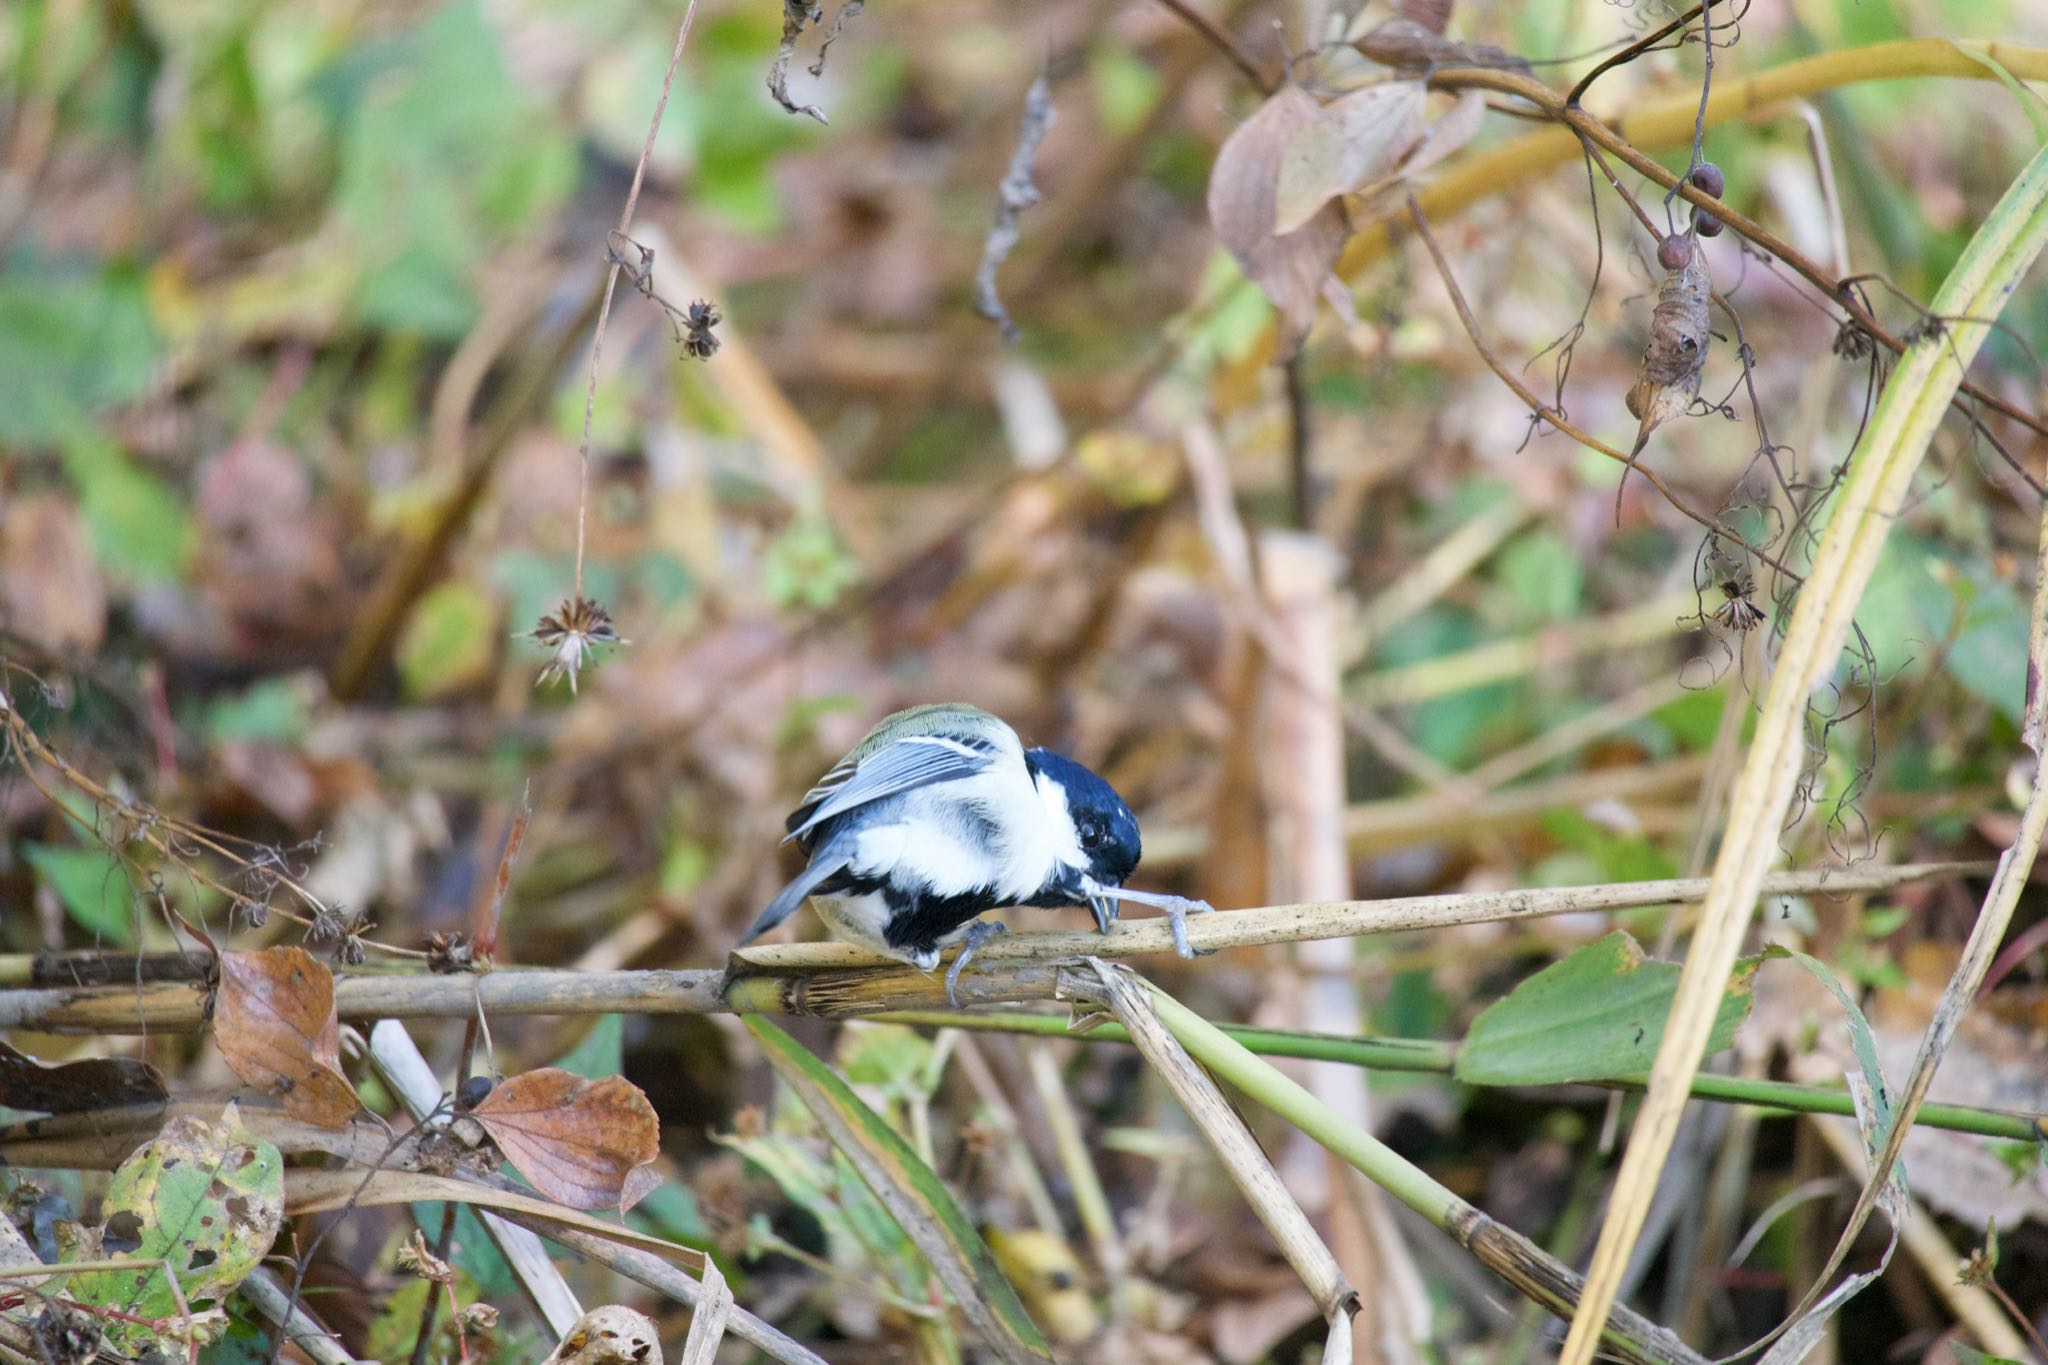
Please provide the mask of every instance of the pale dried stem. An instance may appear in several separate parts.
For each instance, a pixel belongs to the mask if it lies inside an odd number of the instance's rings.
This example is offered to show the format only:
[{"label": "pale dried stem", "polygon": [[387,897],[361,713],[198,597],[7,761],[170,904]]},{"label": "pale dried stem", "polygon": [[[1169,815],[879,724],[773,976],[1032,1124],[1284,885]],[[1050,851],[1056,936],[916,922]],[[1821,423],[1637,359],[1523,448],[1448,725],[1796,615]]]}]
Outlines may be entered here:
[{"label": "pale dried stem", "polygon": [[[458,980],[428,974],[336,975],[334,1000],[341,1019],[363,1020],[525,1015],[766,1013],[841,1014],[936,1008],[945,1002],[944,980],[847,943],[820,942],[749,948],[733,955],[730,969],[597,971],[503,969]],[[1276,906],[1196,915],[1187,922],[1188,937],[1197,948],[1240,948],[1478,923],[1695,902],[1708,895],[1710,878],[1691,878],[1584,886]],[[0,990],[0,1027],[114,1034],[195,1031],[205,1023],[209,992],[197,982],[167,982],[103,988],[52,987]],[[1171,929],[1163,918],[1120,921],[1106,937],[1090,931],[1012,933],[985,943],[958,985],[967,1004],[1050,999],[1057,985],[1057,963],[1088,957],[1121,958],[1173,952]],[[1761,884],[1760,896],[1851,895],[1932,879],[1981,876],[1992,870],[1989,863],[1953,862],[1771,874]]]},{"label": "pale dried stem", "polygon": [[[580,600],[583,596],[589,481],[589,456],[600,360],[616,286],[623,267],[615,242],[608,244],[609,263],[589,358],[585,404],[579,448],[579,474],[574,583],[574,596]],[[688,0],[661,88],[614,237],[623,240],[629,232],[657,135],[696,13],[696,0]]]}]

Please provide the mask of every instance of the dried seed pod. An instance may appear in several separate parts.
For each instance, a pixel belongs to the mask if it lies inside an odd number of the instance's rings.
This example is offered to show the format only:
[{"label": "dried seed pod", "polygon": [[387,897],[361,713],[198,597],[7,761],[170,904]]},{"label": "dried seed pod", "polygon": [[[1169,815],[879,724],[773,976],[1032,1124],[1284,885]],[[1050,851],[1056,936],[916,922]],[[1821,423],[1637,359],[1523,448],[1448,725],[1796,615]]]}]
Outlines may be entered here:
[{"label": "dried seed pod", "polygon": [[1661,238],[1657,248],[1657,259],[1661,267],[1668,272],[1682,270],[1691,259],[1693,251],[1692,240],[1684,234],[1674,233]]},{"label": "dried seed pod", "polygon": [[1699,236],[1707,238],[1718,236],[1724,229],[1724,223],[1715,215],[1695,207],[1692,216],[1693,229]]},{"label": "dried seed pod", "polygon": [[[1682,267],[1665,275],[1654,311],[1638,379],[1627,395],[1628,411],[1639,420],[1639,431],[1628,462],[1630,469],[1656,427],[1685,411],[1699,394],[1702,374],[1711,335],[1708,302],[1712,289],[1703,252],[1693,250]],[[1626,484],[1626,469],[1615,500],[1618,518],[1622,488]]]},{"label": "dried seed pod", "polygon": [[1735,573],[1721,581],[1719,586],[1725,600],[1713,615],[1724,625],[1739,632],[1747,632],[1766,620],[1766,613],[1752,600],[1755,589],[1753,581],[1747,573]]},{"label": "dried seed pod", "polygon": [[1710,161],[1701,163],[1693,168],[1689,174],[1689,178],[1692,184],[1704,192],[1716,198],[1722,197],[1725,189],[1724,175],[1716,164]]}]

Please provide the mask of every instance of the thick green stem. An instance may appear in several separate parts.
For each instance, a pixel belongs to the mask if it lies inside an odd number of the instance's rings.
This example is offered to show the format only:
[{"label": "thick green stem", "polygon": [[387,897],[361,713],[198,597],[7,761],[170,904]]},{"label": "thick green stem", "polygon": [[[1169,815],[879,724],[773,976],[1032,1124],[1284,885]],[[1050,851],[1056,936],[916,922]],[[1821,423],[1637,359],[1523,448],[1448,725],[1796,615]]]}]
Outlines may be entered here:
[{"label": "thick green stem", "polygon": [[[1381,1071],[1452,1075],[1457,1044],[1441,1041],[1351,1037],[1220,1024],[1220,1031],[1250,1052],[1263,1056],[1333,1061]],[[1695,1099],[1752,1106],[1783,1112],[1853,1116],[1853,1104],[1848,1091],[1767,1079],[1700,1073],[1691,1090]],[[1071,1033],[1066,1014],[1038,1013],[971,1014],[936,1011],[903,1011],[874,1016],[876,1020],[917,1026],[1074,1037],[1084,1042],[1130,1042],[1122,1026],[1108,1023],[1082,1034]],[[2048,1117],[1951,1104],[1925,1104],[1914,1115],[1916,1125],[2016,1141],[2048,1140]],[[1586,1081],[1589,1086],[1640,1091],[1645,1078],[1634,1076]]]},{"label": "thick green stem", "polygon": [[[1153,1004],[1163,1022],[1189,1054],[1215,1074],[1296,1127],[1434,1224],[1524,1295],[1562,1317],[1571,1318],[1583,1286],[1576,1274],[1521,1235],[1490,1218],[1224,1033],[1156,987],[1151,987]],[[1628,1310],[1618,1308],[1606,1325],[1604,1345],[1627,1360],[1652,1362],[1704,1362],[1671,1332]]]}]

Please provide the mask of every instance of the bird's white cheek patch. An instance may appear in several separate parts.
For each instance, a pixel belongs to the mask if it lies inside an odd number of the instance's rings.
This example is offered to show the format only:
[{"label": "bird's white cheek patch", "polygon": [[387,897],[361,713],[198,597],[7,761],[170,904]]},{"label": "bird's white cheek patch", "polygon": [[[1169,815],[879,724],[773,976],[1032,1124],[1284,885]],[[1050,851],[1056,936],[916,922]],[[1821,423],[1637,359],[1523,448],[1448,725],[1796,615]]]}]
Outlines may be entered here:
[{"label": "bird's white cheek patch", "polygon": [[1045,861],[1085,870],[1090,864],[1090,859],[1079,843],[1065,789],[1062,785],[1041,776],[1034,783],[1047,811]]}]

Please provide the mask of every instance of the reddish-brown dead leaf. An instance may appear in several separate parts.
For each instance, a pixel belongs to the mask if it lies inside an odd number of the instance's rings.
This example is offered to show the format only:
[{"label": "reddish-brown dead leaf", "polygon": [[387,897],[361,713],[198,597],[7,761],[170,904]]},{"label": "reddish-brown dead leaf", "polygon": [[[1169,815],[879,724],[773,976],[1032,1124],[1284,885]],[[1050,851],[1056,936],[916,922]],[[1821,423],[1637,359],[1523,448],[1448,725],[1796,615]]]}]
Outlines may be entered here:
[{"label": "reddish-brown dead leaf", "polygon": [[276,947],[254,953],[228,953],[221,956],[221,984],[214,1017],[215,1035],[229,1069],[243,1081],[278,1095],[289,1115],[333,1130],[345,1127],[359,1107],[359,1100],[339,1065],[339,1035],[331,972],[299,947]]},{"label": "reddish-brown dead leaf", "polygon": [[619,1208],[622,1213],[652,1188],[652,1182],[634,1172],[652,1162],[659,1150],[659,1122],[651,1105],[639,1088],[617,1075],[592,1082],[559,1068],[543,1068],[504,1080],[471,1112],[510,1162],[541,1194],[577,1209]]}]

